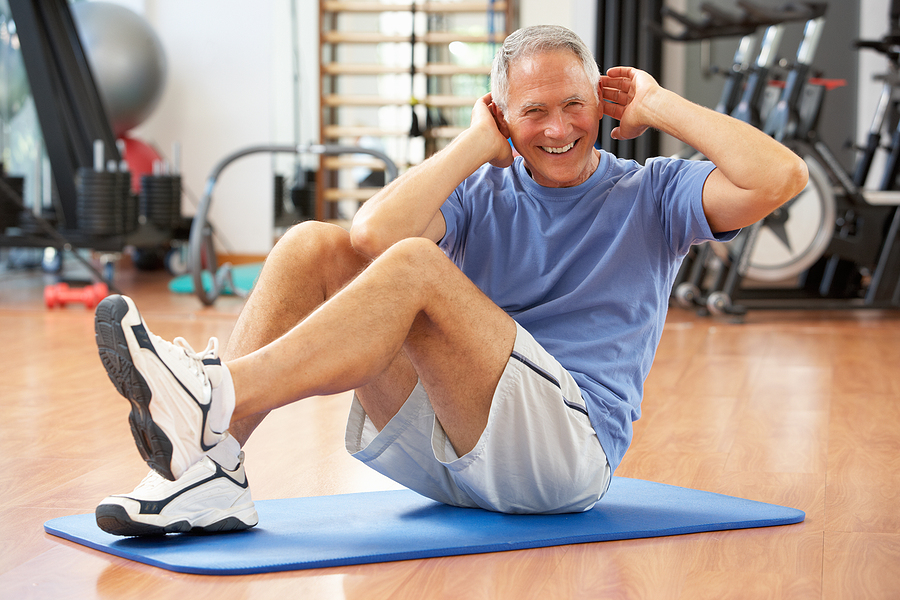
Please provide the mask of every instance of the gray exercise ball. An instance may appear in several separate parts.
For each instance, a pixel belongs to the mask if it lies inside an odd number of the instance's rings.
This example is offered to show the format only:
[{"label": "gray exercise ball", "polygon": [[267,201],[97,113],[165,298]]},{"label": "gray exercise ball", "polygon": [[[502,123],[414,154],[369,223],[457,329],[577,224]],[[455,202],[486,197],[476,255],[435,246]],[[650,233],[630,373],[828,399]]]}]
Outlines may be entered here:
[{"label": "gray exercise ball", "polygon": [[124,6],[106,2],[77,2],[70,7],[99,92],[103,100],[115,135],[119,136],[141,123],[151,114],[161,97],[165,81],[167,66],[162,44],[154,31],[144,18]]}]

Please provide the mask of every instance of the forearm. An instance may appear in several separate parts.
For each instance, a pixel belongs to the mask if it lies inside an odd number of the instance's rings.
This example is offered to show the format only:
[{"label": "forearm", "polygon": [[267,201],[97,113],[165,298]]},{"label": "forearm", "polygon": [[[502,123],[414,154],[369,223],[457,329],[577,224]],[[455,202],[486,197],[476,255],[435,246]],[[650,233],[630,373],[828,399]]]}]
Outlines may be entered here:
[{"label": "forearm", "polygon": [[660,88],[643,103],[644,123],[671,135],[695,148],[718,167],[710,174],[703,188],[703,201],[704,211],[712,231],[723,232],[738,229],[759,221],[803,190],[809,177],[804,161],[785,146],[751,125],[692,103],[665,89]]},{"label": "forearm", "polygon": [[377,193],[362,206],[354,218],[351,230],[351,239],[358,250],[370,256],[376,256],[398,241],[410,237],[427,235],[442,204],[459,184],[492,158],[489,147],[484,144],[476,131],[469,129],[460,134],[451,144],[421,164],[412,168]]},{"label": "forearm", "polygon": [[796,194],[796,164],[799,160],[795,154],[783,145],[753,126],[730,117],[697,105],[665,89],[661,89],[648,111],[653,117],[652,126],[688,144],[714,163],[723,176],[735,186],[743,190],[756,191],[777,201],[777,197],[785,196],[783,202]]}]

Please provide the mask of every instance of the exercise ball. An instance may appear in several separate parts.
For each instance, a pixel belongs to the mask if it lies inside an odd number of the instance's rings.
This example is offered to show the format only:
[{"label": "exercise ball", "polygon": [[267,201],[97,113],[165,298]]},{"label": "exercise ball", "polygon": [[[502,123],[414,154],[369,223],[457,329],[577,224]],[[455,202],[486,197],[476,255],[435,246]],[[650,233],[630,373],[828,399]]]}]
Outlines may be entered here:
[{"label": "exercise ball", "polygon": [[165,81],[167,64],[161,42],[145,19],[124,6],[107,2],[92,2],[72,3],[71,9],[82,44],[115,135],[119,136],[143,122],[153,111],[161,97]]}]

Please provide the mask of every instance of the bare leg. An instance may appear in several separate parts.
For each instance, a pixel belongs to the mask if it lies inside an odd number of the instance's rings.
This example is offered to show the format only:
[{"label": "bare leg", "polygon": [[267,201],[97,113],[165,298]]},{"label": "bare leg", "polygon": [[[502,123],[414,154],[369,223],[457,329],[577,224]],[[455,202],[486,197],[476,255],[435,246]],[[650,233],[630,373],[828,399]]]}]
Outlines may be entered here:
[{"label": "bare leg", "polygon": [[[245,356],[284,335],[365,268],[369,260],[352,250],[347,233],[341,228],[317,222],[308,222],[292,228],[275,247],[268,257],[255,287],[239,317],[223,355],[224,360],[229,361]],[[269,411],[263,411],[231,423],[230,432],[242,446]]]},{"label": "bare leg", "polygon": [[[249,354],[228,362],[237,394],[233,423],[303,398],[370,386],[359,399],[377,427],[381,427],[399,408],[411,388],[416,371],[431,398],[436,413],[457,453],[463,454],[474,447],[487,422],[493,392],[510,355],[515,338],[515,323],[472,284],[431,241],[415,238],[399,242],[373,262],[351,282],[283,336]],[[286,310],[277,306],[259,310],[264,317],[267,311]],[[326,295],[318,294],[320,303]]]}]

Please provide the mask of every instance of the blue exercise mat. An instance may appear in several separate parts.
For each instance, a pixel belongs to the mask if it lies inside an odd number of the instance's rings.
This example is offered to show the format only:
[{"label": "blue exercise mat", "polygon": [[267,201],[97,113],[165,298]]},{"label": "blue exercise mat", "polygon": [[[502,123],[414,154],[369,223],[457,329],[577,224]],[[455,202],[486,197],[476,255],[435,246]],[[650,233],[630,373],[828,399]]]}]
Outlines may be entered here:
[{"label": "blue exercise mat", "polygon": [[44,525],[48,533],[121,557],[178,572],[217,575],[235,575],[503,551],[561,545],[790,524],[804,521],[805,513],[797,509],[634,479],[614,477],[608,495],[589,512],[563,515],[507,515],[480,510],[448,507],[406,490],[262,501],[256,502],[261,523],[248,531],[213,535],[174,534],[150,538],[123,538],[107,534],[98,528],[92,514],[55,518]]}]

